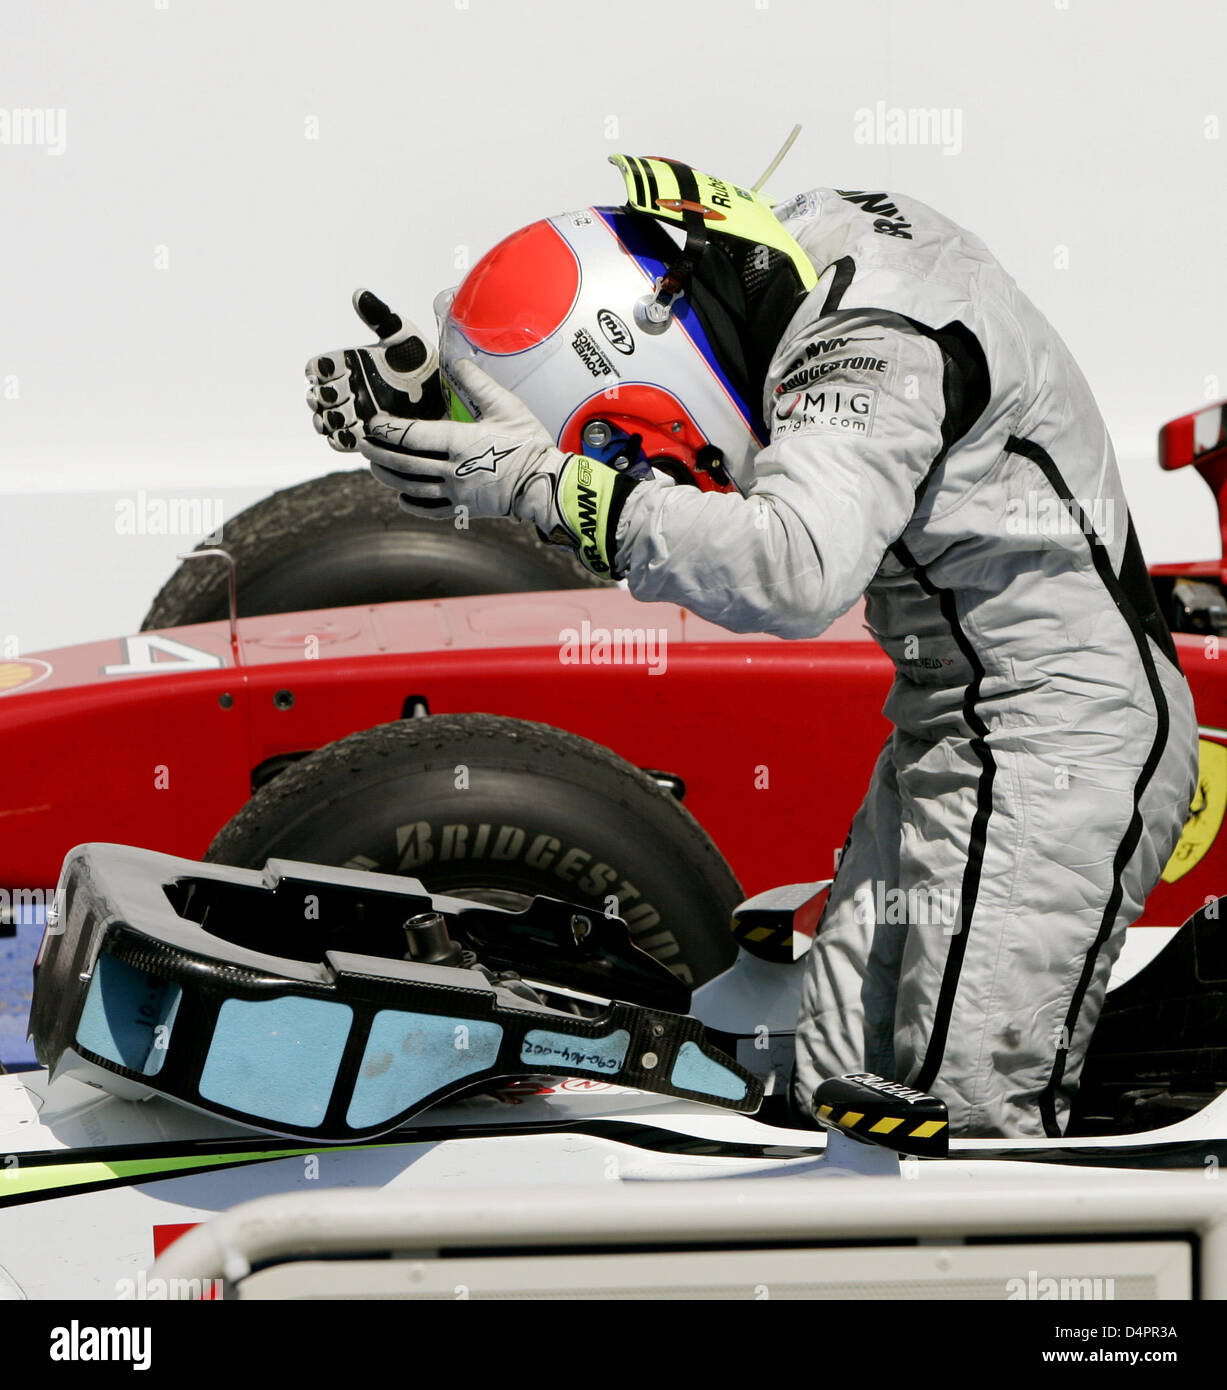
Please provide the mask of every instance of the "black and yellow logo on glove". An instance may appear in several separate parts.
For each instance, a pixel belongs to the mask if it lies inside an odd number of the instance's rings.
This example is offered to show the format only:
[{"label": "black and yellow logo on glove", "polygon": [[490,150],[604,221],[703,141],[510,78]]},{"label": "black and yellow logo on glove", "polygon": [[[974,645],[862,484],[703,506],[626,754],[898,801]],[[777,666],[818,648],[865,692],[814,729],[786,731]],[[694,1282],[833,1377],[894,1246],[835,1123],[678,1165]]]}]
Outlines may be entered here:
[{"label": "black and yellow logo on glove", "polygon": [[597,575],[610,576],[614,571],[613,541],[618,518],[627,494],[635,482],[602,463],[577,454],[565,467],[560,478],[557,499],[559,513],[575,541],[577,554],[585,566]]}]

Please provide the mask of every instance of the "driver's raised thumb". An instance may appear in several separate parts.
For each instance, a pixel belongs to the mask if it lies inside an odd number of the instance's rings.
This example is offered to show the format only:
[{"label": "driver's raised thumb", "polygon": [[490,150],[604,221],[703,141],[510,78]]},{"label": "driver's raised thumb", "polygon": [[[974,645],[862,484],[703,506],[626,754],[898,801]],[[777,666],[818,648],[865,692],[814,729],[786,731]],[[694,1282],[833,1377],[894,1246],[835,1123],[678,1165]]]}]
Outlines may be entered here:
[{"label": "driver's raised thumb", "polygon": [[388,305],[372,292],[364,289],[357,289],[353,296],[353,305],[360,318],[377,336],[381,341],[386,341],[400,332],[403,326],[401,318],[390,309]]}]

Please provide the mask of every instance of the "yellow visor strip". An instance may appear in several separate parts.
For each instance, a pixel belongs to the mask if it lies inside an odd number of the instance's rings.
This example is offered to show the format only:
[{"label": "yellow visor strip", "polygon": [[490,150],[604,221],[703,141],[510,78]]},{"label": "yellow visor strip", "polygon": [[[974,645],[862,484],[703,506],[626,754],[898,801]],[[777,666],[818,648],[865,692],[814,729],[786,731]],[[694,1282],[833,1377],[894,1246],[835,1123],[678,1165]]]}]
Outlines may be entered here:
[{"label": "yellow visor strip", "polygon": [[609,159],[624,174],[630,207],[665,221],[681,224],[687,211],[699,211],[704,218],[709,238],[730,237],[769,247],[789,257],[806,292],[814,287],[819,277],[807,254],[777,219],[766,197],[696,170],[691,171],[698,190],[698,205],[683,200],[674,171],[664,159],[616,154]]}]

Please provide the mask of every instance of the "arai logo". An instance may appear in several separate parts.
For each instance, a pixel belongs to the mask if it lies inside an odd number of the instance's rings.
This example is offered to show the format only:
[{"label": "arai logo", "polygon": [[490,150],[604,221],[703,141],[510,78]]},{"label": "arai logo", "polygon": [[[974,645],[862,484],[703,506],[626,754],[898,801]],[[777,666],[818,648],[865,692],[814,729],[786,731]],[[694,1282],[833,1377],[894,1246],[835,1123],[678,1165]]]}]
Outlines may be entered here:
[{"label": "arai logo", "polygon": [[634,350],[634,345],[630,331],[619,317],[608,309],[601,309],[597,317],[600,330],[613,348],[624,355],[630,355]]}]

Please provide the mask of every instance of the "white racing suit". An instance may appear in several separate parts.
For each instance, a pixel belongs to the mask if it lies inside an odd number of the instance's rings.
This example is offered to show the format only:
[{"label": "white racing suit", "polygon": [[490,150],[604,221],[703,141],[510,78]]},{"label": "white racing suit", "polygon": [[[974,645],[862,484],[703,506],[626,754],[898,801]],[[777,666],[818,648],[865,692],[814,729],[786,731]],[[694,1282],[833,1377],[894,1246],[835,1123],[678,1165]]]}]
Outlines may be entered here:
[{"label": "white racing suit", "polygon": [[[763,403],[772,437],[733,496],[646,485],[631,490],[618,523],[617,560],[637,598],[676,601],[730,630],[815,636],[865,593],[869,629],[897,666],[885,712],[894,725],[850,834],[808,964],[797,1042],[795,1096],[804,1113],[815,1084],[829,1076],[865,1069],[936,1094],[949,1105],[952,1131],[984,1136],[1062,1133],[1115,957],[1178,839],[1196,780],[1196,730],[1191,698],[1140,554],[1105,425],[1089,388],[1062,341],[978,239],[913,199],[818,190],[776,210],[823,274],[789,324],[769,368]],[[838,755],[839,729],[813,730]]]}]

